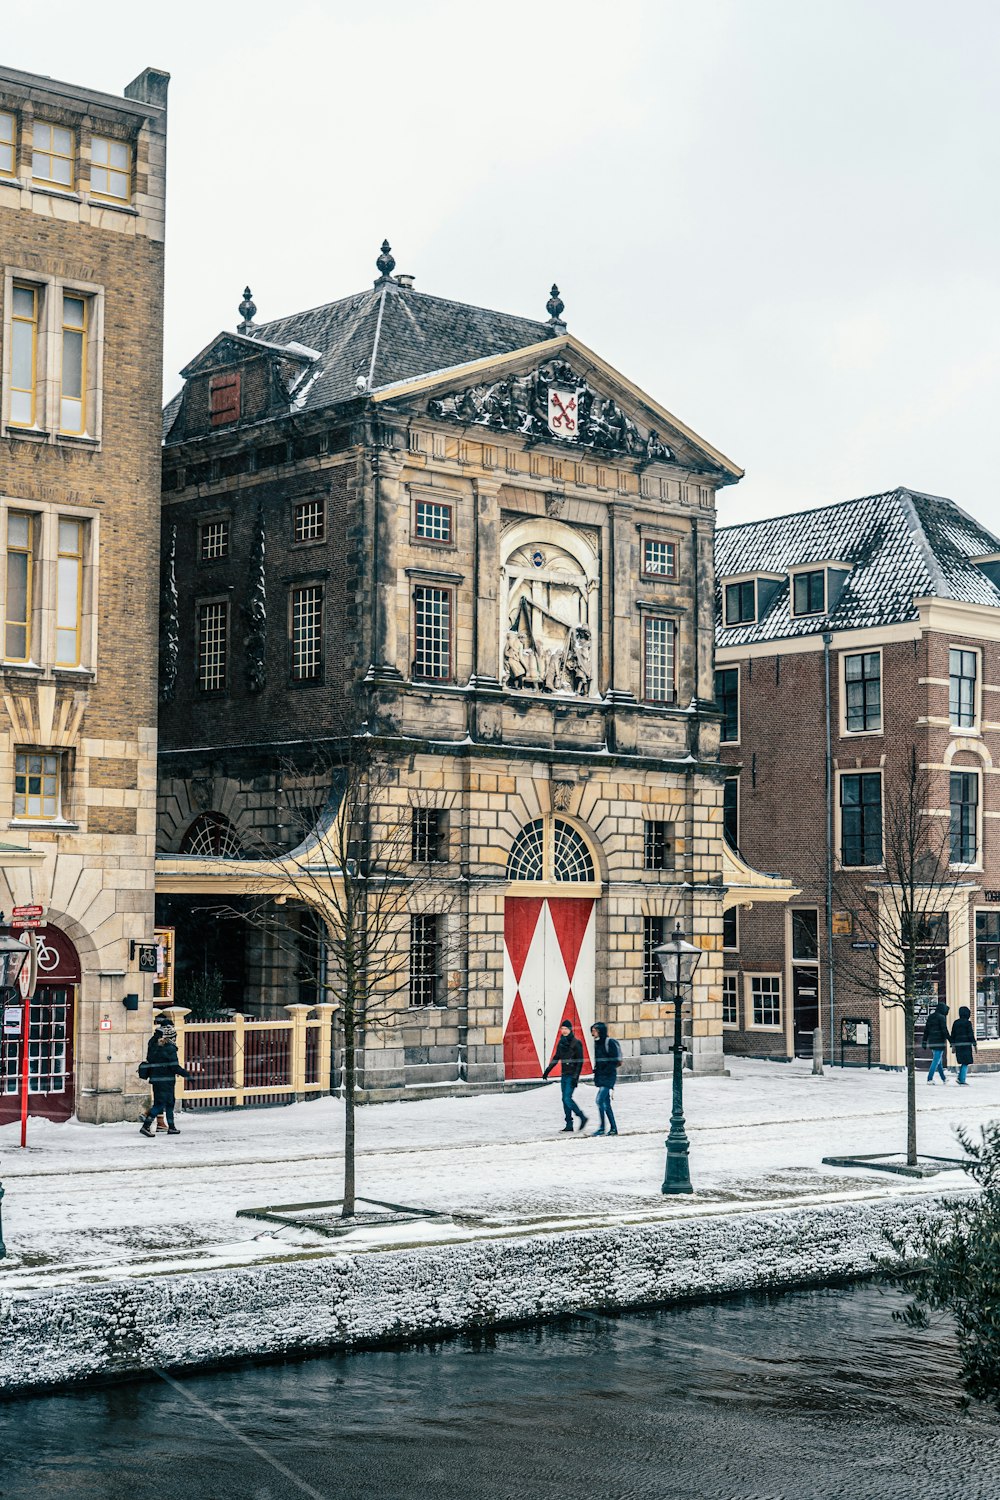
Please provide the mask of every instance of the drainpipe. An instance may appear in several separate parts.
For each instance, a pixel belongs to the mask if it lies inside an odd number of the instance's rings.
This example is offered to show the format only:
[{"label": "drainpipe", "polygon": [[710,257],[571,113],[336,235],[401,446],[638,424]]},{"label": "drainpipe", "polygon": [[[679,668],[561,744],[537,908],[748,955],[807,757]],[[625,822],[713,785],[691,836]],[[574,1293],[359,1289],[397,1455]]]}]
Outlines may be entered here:
[{"label": "drainpipe", "polygon": [[832,1066],[835,1056],[835,985],[832,938],[833,938],[833,799],[830,652],[833,635],[829,632],[823,633],[824,660],[825,718],[825,785],[826,807],[826,919],[828,988],[830,1012],[830,1061]]}]

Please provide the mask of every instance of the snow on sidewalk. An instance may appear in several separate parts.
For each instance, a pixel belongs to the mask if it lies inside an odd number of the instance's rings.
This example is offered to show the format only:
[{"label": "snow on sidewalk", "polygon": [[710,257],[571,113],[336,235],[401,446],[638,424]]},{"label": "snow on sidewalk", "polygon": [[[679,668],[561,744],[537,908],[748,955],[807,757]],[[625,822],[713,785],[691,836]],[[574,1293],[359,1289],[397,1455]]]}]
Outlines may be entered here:
[{"label": "snow on sidewalk", "polygon": [[[238,1208],[338,1199],[341,1193],[343,1105],[332,1098],[268,1110],[183,1114],[180,1137],[141,1138],[137,1123],[98,1127],[30,1121],[28,1150],[18,1149],[18,1125],[0,1127],[0,1177],[7,1188],[3,1226],[11,1260],[0,1264],[0,1287],[24,1294],[54,1279],[101,1279],[359,1249],[615,1223],[870,1196],[934,1192],[965,1183],[958,1173],[924,1183],[821,1166],[823,1155],[899,1150],[905,1140],[905,1079],[902,1074],[833,1069],[814,1079],[810,1063],[773,1064],[730,1059],[731,1078],[685,1077],[685,1097],[694,1197],[664,1199],[660,1192],[670,1108],[670,1082],[621,1084],[614,1095],[621,1136],[560,1135],[562,1119],[557,1085],[521,1093],[399,1102],[359,1110],[358,1190],[366,1197],[433,1209],[459,1218],[358,1233],[335,1242],[307,1230],[283,1230],[236,1216]],[[967,1088],[918,1085],[920,1149],[929,1153],[956,1157],[955,1124],[976,1128],[1000,1111],[1000,1073],[975,1075]],[[592,1090],[584,1083],[577,1097],[596,1125]]]}]

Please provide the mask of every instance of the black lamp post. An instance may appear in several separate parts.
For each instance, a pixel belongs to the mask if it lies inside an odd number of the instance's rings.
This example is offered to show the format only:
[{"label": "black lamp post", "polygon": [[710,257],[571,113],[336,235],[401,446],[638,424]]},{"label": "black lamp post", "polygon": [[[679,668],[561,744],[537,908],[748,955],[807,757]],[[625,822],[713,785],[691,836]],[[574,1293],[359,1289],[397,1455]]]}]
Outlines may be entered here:
[{"label": "black lamp post", "polygon": [[662,1189],[662,1194],[689,1193],[693,1191],[689,1173],[689,1143],[686,1135],[683,1111],[683,1054],[685,1050],[682,1040],[682,1009],[685,989],[692,984],[695,971],[702,957],[702,950],[685,941],[679,922],[672,937],[654,950],[674,1004],[673,1087],[670,1129],[667,1141],[666,1169]]},{"label": "black lamp post", "polygon": [[[30,949],[18,940],[6,934],[0,934],[0,1003],[5,1007],[12,997],[11,991],[15,992],[16,998],[18,981],[23,965],[30,955]],[[25,1013],[22,1024],[23,1067],[27,1067],[27,1045],[28,1017]],[[5,1191],[0,1183],[0,1259],[7,1255],[2,1232],[2,1202]],[[0,912],[0,922],[4,918]]]}]

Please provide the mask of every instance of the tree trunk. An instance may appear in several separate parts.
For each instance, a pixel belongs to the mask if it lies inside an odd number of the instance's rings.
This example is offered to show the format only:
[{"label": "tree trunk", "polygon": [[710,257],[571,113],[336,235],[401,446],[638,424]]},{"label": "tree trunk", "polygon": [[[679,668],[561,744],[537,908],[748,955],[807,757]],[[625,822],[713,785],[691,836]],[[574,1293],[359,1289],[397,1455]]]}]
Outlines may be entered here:
[{"label": "tree trunk", "polygon": [[905,1052],[907,1083],[907,1164],[914,1167],[917,1163],[917,1131],[916,1112],[914,1014],[911,1005],[904,1008]]},{"label": "tree trunk", "polygon": [[350,1014],[346,1019],[344,1034],[344,1088],[345,1110],[344,1151],[344,1181],[342,1218],[352,1218],[355,1214],[355,1104],[356,1082],[356,1055],[354,1017]]}]

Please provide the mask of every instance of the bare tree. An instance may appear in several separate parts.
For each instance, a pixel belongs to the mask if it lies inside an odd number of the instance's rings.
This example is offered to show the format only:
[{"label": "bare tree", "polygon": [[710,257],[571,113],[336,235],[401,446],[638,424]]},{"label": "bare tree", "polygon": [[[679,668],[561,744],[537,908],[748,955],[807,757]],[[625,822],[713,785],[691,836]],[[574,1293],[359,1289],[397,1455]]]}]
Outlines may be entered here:
[{"label": "bare tree", "polygon": [[883,801],[881,866],[866,879],[857,869],[840,871],[833,883],[834,905],[852,910],[854,943],[866,946],[833,954],[835,976],[850,988],[903,1015],[907,1085],[907,1164],[916,1166],[917,1150],[915,1042],[916,1019],[935,995],[935,975],[954,948],[948,910],[968,883],[951,866],[951,830],[948,818],[933,811],[931,778],[918,765],[916,750],[912,747],[906,768],[889,775]]},{"label": "bare tree", "polygon": [[[462,946],[453,918],[458,906],[458,881],[442,866],[432,869],[439,856],[432,842],[445,836],[446,807],[427,807],[421,795],[404,786],[401,763],[386,756],[375,738],[361,733],[344,738],[336,755],[316,760],[305,770],[287,765],[281,772],[279,798],[282,836],[254,861],[264,868],[243,910],[229,908],[224,912],[268,933],[302,962],[301,947],[273,903],[292,899],[317,912],[323,925],[322,960],[313,973],[317,994],[336,1006],[342,1045],[342,1089],[345,1105],[343,1218],[353,1217],[356,1209],[356,1109],[366,1040],[413,1021],[407,1005],[444,1003],[450,956]],[[425,988],[419,998],[409,993],[414,981]]]}]

